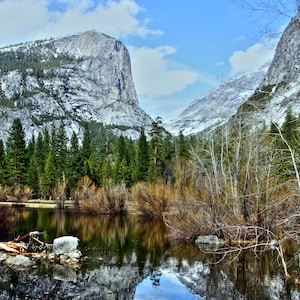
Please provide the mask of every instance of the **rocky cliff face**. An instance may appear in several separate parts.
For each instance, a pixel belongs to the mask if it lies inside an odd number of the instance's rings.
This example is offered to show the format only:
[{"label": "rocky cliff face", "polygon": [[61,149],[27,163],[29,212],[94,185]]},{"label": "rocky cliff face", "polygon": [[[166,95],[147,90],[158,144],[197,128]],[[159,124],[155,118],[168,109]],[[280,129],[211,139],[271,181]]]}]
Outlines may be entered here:
[{"label": "rocky cliff face", "polygon": [[284,31],[277,46],[274,58],[266,75],[260,86],[244,105],[240,107],[237,117],[241,117],[246,122],[255,124],[268,125],[272,122],[281,125],[285,118],[287,111],[291,110],[294,115],[300,114],[300,103],[299,99],[300,93],[300,9],[297,15],[290,22]]},{"label": "rocky cliff face", "polygon": [[291,82],[300,81],[300,40],[299,42],[300,34],[300,9],[297,15],[289,24],[284,31],[278,44],[276,50],[274,58],[264,80],[263,85],[268,84],[277,84],[284,81],[287,85]]},{"label": "rocky cliff face", "polygon": [[90,31],[81,34],[60,38],[21,44],[0,49],[0,124],[3,129],[0,133],[0,138],[5,139],[7,135],[7,131],[15,117],[19,117],[24,125],[27,139],[36,134],[43,129],[64,120],[69,137],[74,132],[80,135],[82,131],[82,122],[94,121],[106,125],[111,125],[115,132],[122,130],[124,135],[136,135],[139,127],[151,124],[151,118],[140,108],[132,78],[130,59],[127,49],[120,41],[94,31]]}]

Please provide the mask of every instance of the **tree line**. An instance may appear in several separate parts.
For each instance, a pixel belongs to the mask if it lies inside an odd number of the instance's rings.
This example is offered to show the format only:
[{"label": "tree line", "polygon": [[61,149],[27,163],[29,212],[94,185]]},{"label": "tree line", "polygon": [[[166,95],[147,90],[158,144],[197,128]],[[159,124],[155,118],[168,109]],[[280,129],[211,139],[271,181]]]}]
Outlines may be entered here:
[{"label": "tree line", "polygon": [[189,139],[180,134],[179,138],[172,137],[162,126],[162,120],[158,117],[153,121],[150,131],[146,132],[142,127],[137,141],[121,136],[114,136],[104,131],[97,136],[93,136],[88,124],[84,124],[84,130],[82,142],[74,132],[69,140],[66,134],[65,125],[62,120],[58,127],[52,126],[50,131],[46,129],[26,142],[25,133],[20,119],[16,118],[11,125],[6,143],[0,142],[0,185],[12,188],[27,186],[32,192],[32,197],[39,198],[53,198],[55,194],[55,189],[63,180],[66,184],[68,197],[72,197],[72,193],[80,179],[86,176],[92,180],[98,187],[104,187],[110,184],[117,184],[122,183],[129,187],[140,181],[171,183],[175,179],[171,168],[175,160],[180,157],[188,157],[188,147]]}]

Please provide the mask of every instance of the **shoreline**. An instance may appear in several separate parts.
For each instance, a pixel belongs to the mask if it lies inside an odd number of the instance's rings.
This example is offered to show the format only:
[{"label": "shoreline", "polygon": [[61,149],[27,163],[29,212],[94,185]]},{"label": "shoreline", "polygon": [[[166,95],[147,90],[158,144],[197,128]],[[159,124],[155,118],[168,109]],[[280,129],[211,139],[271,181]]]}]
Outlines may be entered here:
[{"label": "shoreline", "polygon": [[[0,207],[3,206],[7,206],[16,208],[20,208],[24,207],[29,208],[58,208],[57,205],[58,204],[54,201],[48,200],[39,202],[38,199],[37,201],[33,201],[19,202],[8,201],[0,202]],[[64,208],[64,209],[73,208],[73,204],[71,203],[65,203]]]}]

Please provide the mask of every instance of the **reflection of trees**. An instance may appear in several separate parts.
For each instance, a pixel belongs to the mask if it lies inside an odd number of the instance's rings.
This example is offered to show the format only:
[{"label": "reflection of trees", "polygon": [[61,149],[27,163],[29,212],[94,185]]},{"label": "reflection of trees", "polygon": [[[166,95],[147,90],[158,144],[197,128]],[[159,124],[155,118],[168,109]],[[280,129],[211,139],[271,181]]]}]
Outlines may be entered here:
[{"label": "reflection of trees", "polygon": [[24,218],[28,215],[28,212],[25,210],[12,207],[5,206],[1,206],[3,207],[0,207],[0,238],[3,240],[10,240],[16,237],[22,233],[18,231],[19,225]]},{"label": "reflection of trees", "polygon": [[7,226],[7,225],[13,222],[14,222],[16,214],[16,210],[14,208],[6,206],[2,206],[1,208],[0,206],[0,228],[8,227]]},{"label": "reflection of trees", "polygon": [[[9,235],[8,230],[10,230],[14,231],[15,225],[17,221],[17,217],[15,208],[4,206],[2,207],[0,207],[0,238],[2,239],[0,240],[9,238],[14,237],[14,232],[10,232],[10,234]],[[12,237],[11,235],[12,233]]]},{"label": "reflection of trees", "polygon": [[89,254],[97,256],[101,256],[105,259],[110,259],[115,256],[119,265],[125,262],[133,262],[134,259],[138,263],[140,268],[143,269],[144,263],[150,261],[158,265],[167,248],[167,240],[166,230],[163,222],[153,220],[149,221],[141,220],[137,217],[131,216],[118,216],[114,217],[106,216],[92,216],[80,215],[73,218],[73,223],[74,231],[78,232],[79,237],[84,243],[89,244]]}]

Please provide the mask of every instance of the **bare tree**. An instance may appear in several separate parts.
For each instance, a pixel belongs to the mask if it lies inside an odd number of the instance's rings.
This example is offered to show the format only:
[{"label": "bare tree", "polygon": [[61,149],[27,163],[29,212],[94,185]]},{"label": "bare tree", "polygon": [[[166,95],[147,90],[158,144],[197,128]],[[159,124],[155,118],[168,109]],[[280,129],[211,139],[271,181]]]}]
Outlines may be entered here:
[{"label": "bare tree", "polygon": [[234,4],[238,6],[242,9],[247,10],[258,14],[258,18],[261,19],[263,18],[265,22],[265,27],[260,29],[263,33],[264,37],[277,37],[282,32],[279,32],[275,22],[280,19],[288,21],[294,18],[295,15],[300,7],[300,0],[232,0]]},{"label": "bare tree", "polygon": [[294,16],[300,4],[300,0],[254,0],[256,1],[250,0],[233,0],[233,2],[243,9],[247,9],[247,10],[260,12],[264,14],[266,16],[271,16],[274,18],[280,16],[286,17],[292,19]]}]

